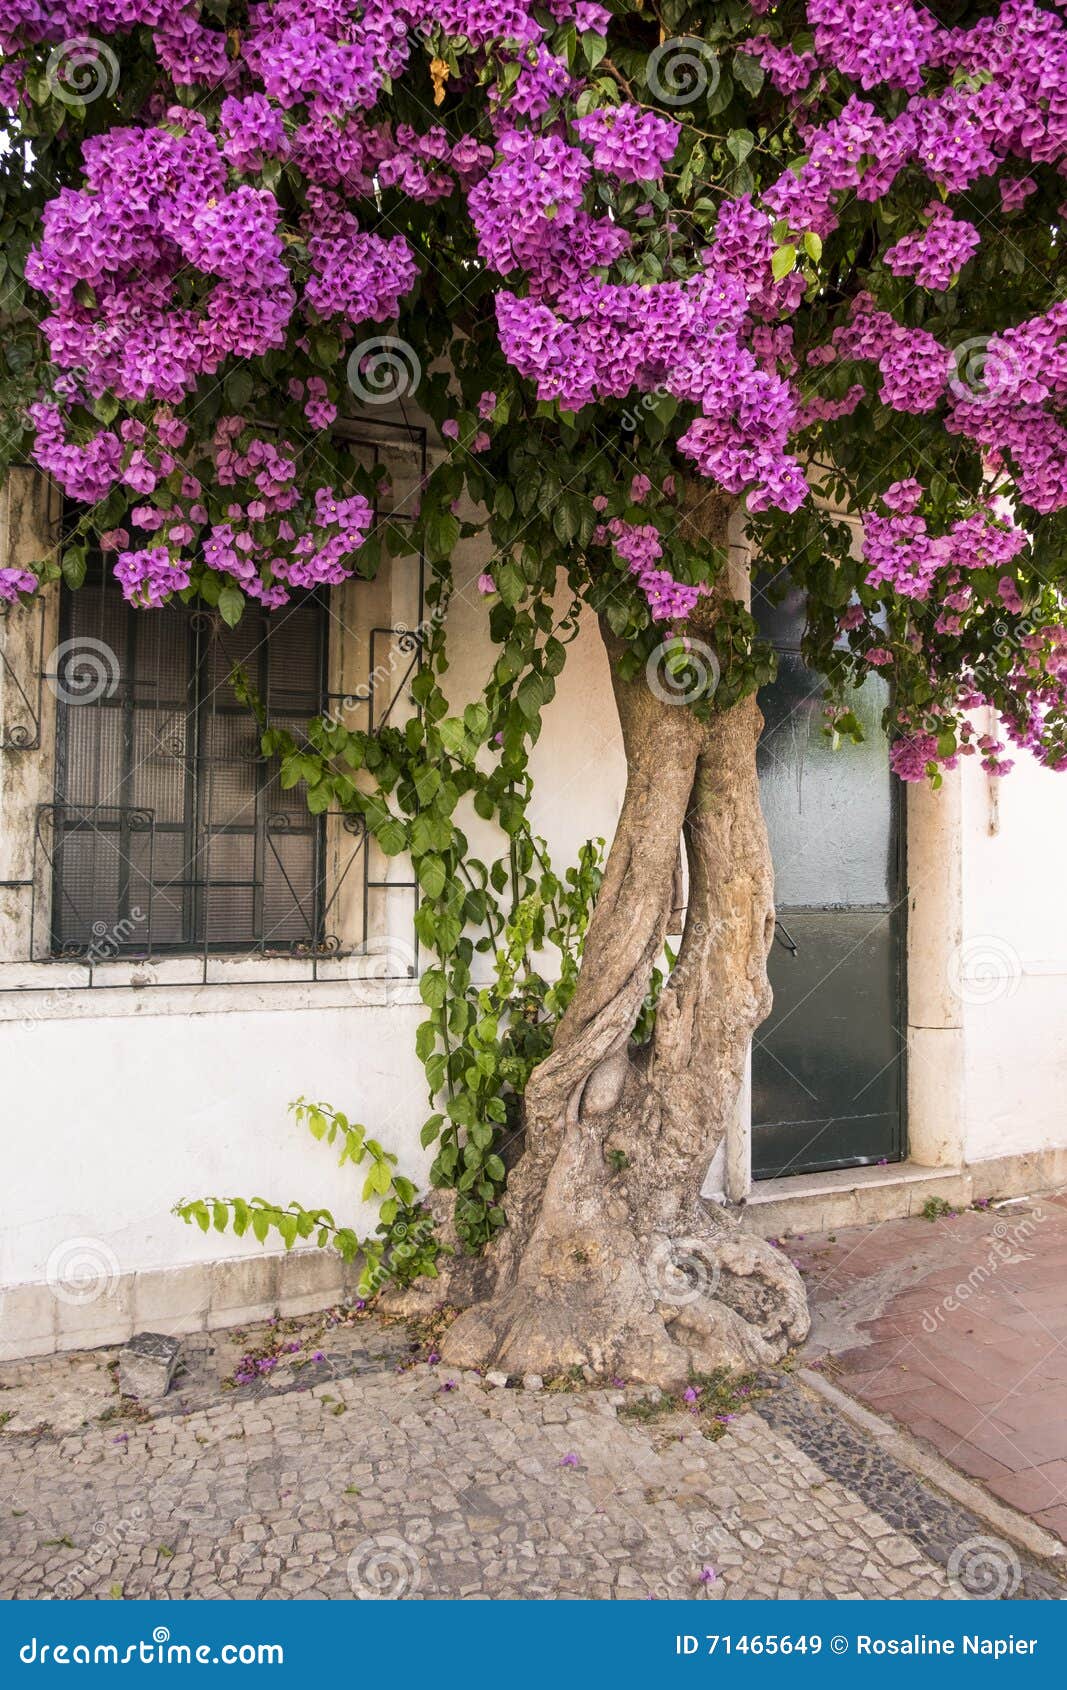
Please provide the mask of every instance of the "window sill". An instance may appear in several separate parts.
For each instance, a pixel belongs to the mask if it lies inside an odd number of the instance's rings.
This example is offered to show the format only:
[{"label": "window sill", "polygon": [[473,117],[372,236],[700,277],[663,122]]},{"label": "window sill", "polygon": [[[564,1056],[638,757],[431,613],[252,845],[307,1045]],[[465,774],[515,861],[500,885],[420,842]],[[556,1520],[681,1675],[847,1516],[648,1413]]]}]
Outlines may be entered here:
[{"label": "window sill", "polygon": [[0,1022],[24,1023],[80,1017],[293,1010],[307,1008],[401,1008],[422,1005],[416,978],[385,978],[381,955],[324,958],[174,957],[150,961],[130,959],[89,966],[73,958],[49,962],[0,964]]}]

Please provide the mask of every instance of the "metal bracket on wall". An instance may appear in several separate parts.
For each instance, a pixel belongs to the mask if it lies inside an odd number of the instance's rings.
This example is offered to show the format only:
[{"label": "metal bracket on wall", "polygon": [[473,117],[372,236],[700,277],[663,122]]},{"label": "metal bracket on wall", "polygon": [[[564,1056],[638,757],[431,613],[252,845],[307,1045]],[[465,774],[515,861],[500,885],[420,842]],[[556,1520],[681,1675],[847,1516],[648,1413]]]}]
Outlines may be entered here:
[{"label": "metal bracket on wall", "polygon": [[775,939],[794,956],[798,955],[798,945],[780,920],[776,918],[775,923]]},{"label": "metal bracket on wall", "polygon": [[[36,607],[17,609],[6,603],[0,610],[0,750],[32,750],[40,747],[44,666],[43,650],[45,629],[43,600],[37,599]],[[38,626],[36,642],[35,680],[27,677],[28,691],[7,654],[12,623],[13,608],[16,615],[36,614]]]}]

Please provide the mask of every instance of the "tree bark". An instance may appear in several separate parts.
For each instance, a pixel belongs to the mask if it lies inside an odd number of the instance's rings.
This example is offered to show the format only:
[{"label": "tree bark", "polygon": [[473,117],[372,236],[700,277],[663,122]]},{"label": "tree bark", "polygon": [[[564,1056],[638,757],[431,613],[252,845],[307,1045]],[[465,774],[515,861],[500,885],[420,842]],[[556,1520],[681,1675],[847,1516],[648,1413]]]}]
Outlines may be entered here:
[{"label": "tree bark", "polygon": [[[700,1186],[738,1100],[750,1037],[771,1006],[765,965],[774,923],[772,870],[759,800],[755,751],[762,719],[752,698],[704,723],[641,676],[627,682],[618,675],[616,641],[605,631],[628,766],[627,792],[586,941],[579,983],[549,1055],[526,1088],[526,1152],[508,1181],[508,1226],[488,1252],[491,1292],[462,1313],[446,1334],[442,1353],[450,1363],[547,1374],[582,1365],[602,1376],[672,1385],[718,1366],[775,1362],[808,1333],[803,1283],[785,1256],[700,1199]],[[630,1040],[668,931],[679,843],[684,837],[689,874],[688,906],[678,961],[661,995],[653,1038],[637,1050]]]}]

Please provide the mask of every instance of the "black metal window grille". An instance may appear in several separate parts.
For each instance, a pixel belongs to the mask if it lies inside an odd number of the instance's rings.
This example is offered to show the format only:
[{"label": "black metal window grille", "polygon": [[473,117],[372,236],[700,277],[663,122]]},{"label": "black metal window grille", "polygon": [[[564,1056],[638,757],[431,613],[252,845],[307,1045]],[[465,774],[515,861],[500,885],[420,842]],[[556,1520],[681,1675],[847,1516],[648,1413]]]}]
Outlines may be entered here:
[{"label": "black metal window grille", "polygon": [[[418,971],[417,882],[382,854],[357,812],[309,818],[300,788],[281,793],[273,766],[259,760],[257,725],[228,687],[233,664],[241,661],[275,721],[301,731],[318,712],[376,733],[411,710],[410,682],[421,665],[425,633],[425,561],[417,546],[405,547],[429,468],[426,429],[406,420],[369,414],[338,433],[380,489],[378,520],[390,527],[387,568],[374,583],[354,577],[322,603],[309,599],[266,617],[250,608],[235,633],[204,609],[129,610],[101,558],[77,595],[61,594],[61,627],[53,632],[45,600],[0,622],[3,675],[0,756],[30,759],[28,792],[49,792],[32,806],[31,839],[18,846],[0,890],[12,895],[12,977],[0,966],[0,994],[26,989],[21,963],[70,960],[57,982],[70,989],[218,985],[247,979],[233,959],[288,956],[292,964],[270,969],[270,981],[410,979]],[[274,641],[296,611],[310,613],[316,631],[289,629],[291,664]],[[45,770],[33,767],[52,698],[57,704]],[[135,964],[169,956],[174,964],[160,976]],[[100,966],[119,958],[127,965],[118,971]]]},{"label": "black metal window grille", "polygon": [[198,952],[314,953],[324,942],[324,819],[309,816],[302,789],[282,790],[276,763],[261,757],[257,721],[231,688],[233,670],[243,667],[273,724],[301,735],[308,721],[327,707],[327,606],[313,595],[269,614],[250,604],[235,630],[213,612],[172,601],[157,611],[127,606],[105,558],[97,557],[84,587],[64,595],[61,612],[55,798],[41,822],[50,838],[52,869],[51,954],[153,955]]}]

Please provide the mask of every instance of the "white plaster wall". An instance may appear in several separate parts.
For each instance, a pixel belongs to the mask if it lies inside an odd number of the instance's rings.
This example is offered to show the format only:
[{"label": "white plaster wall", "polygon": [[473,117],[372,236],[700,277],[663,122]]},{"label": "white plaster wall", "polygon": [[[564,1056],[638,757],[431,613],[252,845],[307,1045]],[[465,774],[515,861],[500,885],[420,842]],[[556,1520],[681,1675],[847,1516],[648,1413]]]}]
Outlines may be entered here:
[{"label": "white plaster wall", "polygon": [[[625,767],[607,657],[593,618],[586,614],[580,634],[568,648],[567,662],[556,682],[556,696],[544,712],[542,733],[530,756],[535,791],[531,809],[532,826],[548,840],[554,867],[559,871],[572,863],[585,840],[603,836],[610,845],[625,787]],[[487,602],[477,590],[476,579],[492,562],[482,544],[473,540],[460,547],[454,563],[456,586],[448,621],[451,666],[443,684],[456,710],[479,695],[498,651],[487,638]],[[470,810],[462,822],[475,850],[498,855],[504,845],[499,835]],[[571,599],[564,586],[557,598],[557,612],[562,615]]]},{"label": "white plaster wall", "polygon": [[950,972],[961,1002],[964,1032],[964,1143],[967,1162],[1067,1146],[1067,901],[1061,895],[1062,866],[1067,837],[1067,776],[1044,769],[1026,755],[1019,755],[1011,774],[994,780],[968,762],[963,775],[963,941]]},{"label": "white plaster wall", "polygon": [[184,1224],[168,1212],[181,1197],[251,1195],[330,1208],[358,1226],[371,1218],[358,1200],[362,1180],[358,1168],[338,1168],[336,1153],[316,1142],[286,1114],[288,1103],[303,1094],[333,1102],[399,1153],[402,1172],[422,1177],[427,1161],[417,1142],[426,1096],[411,1048],[420,1010],[416,1004],[362,1008],[330,987],[256,989],[234,985],[222,989],[232,1006],[191,1013],[190,994],[163,988],[139,995],[130,1012],[101,1015],[88,1004],[77,1016],[5,1024],[0,1030],[5,1095],[3,1228],[0,1232],[0,1285],[44,1280],[51,1252],[74,1238],[100,1239],[123,1273],[258,1252],[260,1245]]}]

